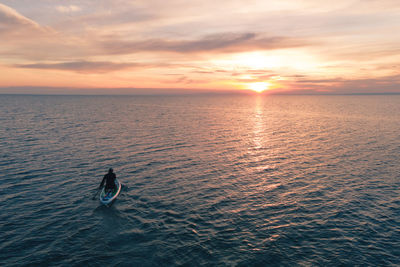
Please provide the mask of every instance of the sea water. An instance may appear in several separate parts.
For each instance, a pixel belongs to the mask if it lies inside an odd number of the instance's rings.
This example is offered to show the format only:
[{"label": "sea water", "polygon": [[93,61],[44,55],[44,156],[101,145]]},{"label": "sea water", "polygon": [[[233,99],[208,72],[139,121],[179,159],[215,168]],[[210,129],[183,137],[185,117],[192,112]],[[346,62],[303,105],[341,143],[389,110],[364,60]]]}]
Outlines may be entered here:
[{"label": "sea water", "polygon": [[[0,223],[0,266],[199,266],[203,265],[230,266],[400,266],[400,96],[161,96],[48,96],[0,95],[0,192],[1,200]],[[111,207],[102,206],[98,199],[91,200],[103,176],[111,166],[123,185],[121,194]]]}]

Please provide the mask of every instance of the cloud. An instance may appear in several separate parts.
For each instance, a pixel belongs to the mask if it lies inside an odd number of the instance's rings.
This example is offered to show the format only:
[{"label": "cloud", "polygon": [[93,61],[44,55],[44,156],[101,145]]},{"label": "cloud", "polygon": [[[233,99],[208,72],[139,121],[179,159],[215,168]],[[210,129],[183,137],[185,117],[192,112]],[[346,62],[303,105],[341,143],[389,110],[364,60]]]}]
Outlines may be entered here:
[{"label": "cloud", "polygon": [[49,26],[43,26],[36,22],[22,15],[14,9],[0,3],[0,34],[1,38],[0,47],[0,55],[5,61],[14,62],[21,59],[26,60],[42,61],[47,60],[51,61],[60,60],[66,61],[70,58],[80,58],[92,54],[94,50],[90,43],[87,39],[83,38],[66,35],[62,32],[58,32]]},{"label": "cloud", "polygon": [[15,10],[5,5],[0,4],[0,33],[3,35],[7,34],[8,35],[14,35],[27,33],[29,31],[33,31],[37,32],[42,30],[39,24],[28,18],[27,18],[20,14]]},{"label": "cloud", "polygon": [[87,61],[77,61],[73,62],[51,63],[22,64],[15,65],[13,66],[19,68],[36,69],[61,70],[83,73],[105,73],[119,70],[135,68],[140,67],[145,67],[149,65],[138,63],[120,63],[100,61],[95,62]]},{"label": "cloud", "polygon": [[364,79],[347,79],[339,78],[317,79],[311,79],[304,77],[294,77],[285,81],[280,82],[286,90],[287,92],[306,93],[353,94],[368,94],[391,93],[400,93],[400,75],[390,75],[381,77]]},{"label": "cloud", "polygon": [[241,91],[233,90],[221,90],[199,89],[190,89],[168,88],[148,88],[136,87],[138,88],[124,87],[120,88],[118,87],[110,89],[111,88],[104,88],[60,87],[31,86],[18,86],[6,87],[0,86],[0,94],[34,94],[43,95],[41,94],[50,95],[118,95],[166,95],[189,94],[237,94]]},{"label": "cloud", "polygon": [[56,6],[56,10],[60,12],[61,13],[71,13],[81,11],[81,8],[80,7],[75,5],[63,6],[59,5],[61,6]]},{"label": "cloud", "polygon": [[240,52],[252,50],[268,50],[304,46],[309,44],[300,39],[277,36],[273,37],[264,37],[255,33],[243,33],[239,34],[227,33],[222,33],[220,34],[210,35],[194,40],[181,40],[159,39],[153,39],[141,41],[127,41],[115,39],[103,41],[102,45],[106,52],[110,54],[128,54],[143,51],[172,52],[179,53],[217,52]]},{"label": "cloud", "polygon": [[77,27],[83,24],[95,25],[98,27],[102,27],[106,26],[111,27],[117,27],[126,24],[133,24],[143,22],[151,22],[154,20],[158,20],[156,16],[150,12],[146,10],[139,10],[123,9],[125,10],[110,12],[102,12],[94,13],[76,18],[72,21],[68,22]]},{"label": "cloud", "polygon": [[339,82],[337,87],[333,85],[333,87],[336,92],[351,93],[380,93],[385,92],[383,93],[397,92],[397,94],[400,90],[400,75],[393,75],[389,76],[381,77],[379,78],[363,79],[347,80]]}]

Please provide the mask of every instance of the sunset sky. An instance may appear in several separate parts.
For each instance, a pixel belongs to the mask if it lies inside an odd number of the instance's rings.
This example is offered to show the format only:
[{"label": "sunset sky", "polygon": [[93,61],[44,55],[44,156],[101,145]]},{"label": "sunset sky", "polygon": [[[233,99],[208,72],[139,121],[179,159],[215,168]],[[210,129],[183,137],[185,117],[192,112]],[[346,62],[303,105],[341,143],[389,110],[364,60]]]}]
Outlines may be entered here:
[{"label": "sunset sky", "polygon": [[75,92],[101,89],[108,92],[135,92],[135,87],[142,90],[159,89],[167,90],[178,89],[196,89],[240,91],[245,89],[278,93],[400,93],[400,2],[396,0],[338,0],[332,1],[310,0],[245,1],[173,0],[138,0],[134,1],[114,0],[83,1],[65,0],[44,0],[38,1],[24,0],[0,2],[0,93],[21,92],[39,92],[44,87],[49,92],[60,90]]}]

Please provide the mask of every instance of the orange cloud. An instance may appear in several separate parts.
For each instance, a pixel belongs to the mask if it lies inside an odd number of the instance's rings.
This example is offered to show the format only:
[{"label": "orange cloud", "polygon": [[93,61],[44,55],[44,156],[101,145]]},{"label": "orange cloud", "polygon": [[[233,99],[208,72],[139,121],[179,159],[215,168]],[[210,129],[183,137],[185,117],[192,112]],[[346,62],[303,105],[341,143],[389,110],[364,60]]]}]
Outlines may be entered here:
[{"label": "orange cloud", "polygon": [[60,70],[73,71],[81,73],[105,73],[114,71],[130,69],[147,67],[149,65],[137,63],[120,63],[99,61],[95,62],[83,61],[78,61],[74,62],[50,63],[21,64],[14,66],[18,68],[35,69],[39,69]]},{"label": "orange cloud", "polygon": [[259,34],[253,33],[243,33],[239,34],[227,33],[219,33],[221,34],[207,36],[194,40],[171,40],[153,39],[142,41],[129,41],[114,39],[102,42],[101,44],[108,54],[127,54],[145,51],[172,52],[181,53],[215,52],[230,52],[228,53],[258,50],[269,50],[305,46],[310,44],[300,39],[276,36],[270,37],[265,37]]}]

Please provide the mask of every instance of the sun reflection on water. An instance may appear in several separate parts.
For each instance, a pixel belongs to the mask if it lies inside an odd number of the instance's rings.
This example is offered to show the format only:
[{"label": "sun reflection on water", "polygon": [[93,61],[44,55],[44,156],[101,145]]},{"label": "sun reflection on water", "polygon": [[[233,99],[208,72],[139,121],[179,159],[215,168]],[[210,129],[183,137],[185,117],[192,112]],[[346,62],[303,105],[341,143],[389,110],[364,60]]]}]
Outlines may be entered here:
[{"label": "sun reflection on water", "polygon": [[263,147],[263,143],[265,126],[264,120],[263,101],[263,97],[261,96],[257,96],[254,111],[254,117],[253,122],[254,120],[253,139],[254,145],[253,149],[257,150],[262,148]]},{"label": "sun reflection on water", "polygon": [[251,144],[248,148],[249,153],[252,158],[252,162],[256,165],[255,170],[258,171],[274,170],[277,167],[273,164],[271,164],[270,160],[273,155],[271,144],[272,142],[270,138],[269,128],[268,123],[272,120],[268,116],[268,111],[265,106],[265,96],[259,94],[255,99],[252,120],[253,126],[252,133]]}]

